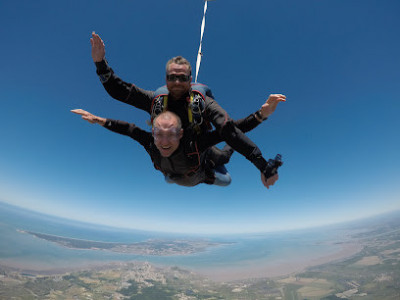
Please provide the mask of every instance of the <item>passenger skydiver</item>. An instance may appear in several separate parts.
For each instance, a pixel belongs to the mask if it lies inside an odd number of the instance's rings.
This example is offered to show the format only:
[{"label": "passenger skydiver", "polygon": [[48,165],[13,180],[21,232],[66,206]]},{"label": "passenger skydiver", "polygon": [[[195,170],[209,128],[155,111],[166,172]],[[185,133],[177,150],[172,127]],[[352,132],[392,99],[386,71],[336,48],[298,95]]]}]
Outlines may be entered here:
[{"label": "passenger skydiver", "polygon": [[[194,140],[199,136],[209,130],[206,123],[210,122],[215,126],[216,130],[223,140],[235,150],[243,155],[257,167],[261,173],[261,178],[264,185],[269,186],[266,181],[270,178],[274,177],[274,182],[277,180],[276,169],[270,167],[268,163],[263,157],[258,147],[238,128],[234,122],[210,95],[203,95],[193,90],[191,83],[192,78],[190,63],[182,57],[178,56],[168,61],[166,68],[166,84],[168,91],[168,101],[166,109],[175,113],[180,117],[185,136],[190,140]],[[93,32],[91,40],[92,50],[92,58],[96,65],[96,71],[104,87],[111,97],[146,111],[151,115],[153,111],[153,104],[158,96],[154,91],[146,91],[132,84],[125,82],[115,75],[113,71],[108,65],[105,59],[105,45],[99,36]],[[198,125],[200,135],[193,134],[193,123],[190,119],[190,106],[192,99],[200,94],[204,103],[204,109],[201,113],[202,119],[206,121]],[[286,96],[277,93],[275,106],[279,102],[286,101]]]},{"label": "passenger skydiver", "polygon": [[[137,141],[143,146],[150,156],[155,168],[161,171],[170,183],[174,183],[185,186],[194,186],[200,183],[204,183],[225,186],[230,184],[231,180],[230,175],[222,165],[229,161],[232,152],[229,148],[221,150],[212,146],[222,141],[219,135],[216,131],[208,132],[202,135],[195,141],[187,140],[184,136],[181,121],[177,115],[169,111],[163,112],[156,116],[153,122],[152,133],[143,130],[131,123],[99,117],[81,109],[76,109],[71,112],[81,115],[83,119],[93,124],[98,124],[112,131],[128,136]],[[239,127],[246,128],[252,122],[258,121],[250,116],[245,119],[237,121]],[[274,184],[277,179],[278,173],[267,181],[266,186],[268,188]],[[215,168],[214,164],[210,164],[210,156],[212,160],[220,162],[220,168]]]}]

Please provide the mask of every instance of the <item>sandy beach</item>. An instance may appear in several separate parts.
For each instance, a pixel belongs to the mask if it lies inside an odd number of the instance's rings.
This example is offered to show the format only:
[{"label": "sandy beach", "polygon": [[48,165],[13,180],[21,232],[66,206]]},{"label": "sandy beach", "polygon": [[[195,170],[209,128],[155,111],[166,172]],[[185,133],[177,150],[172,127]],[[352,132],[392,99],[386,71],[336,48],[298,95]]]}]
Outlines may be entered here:
[{"label": "sandy beach", "polygon": [[192,270],[195,272],[205,276],[210,279],[218,282],[222,282],[260,278],[270,278],[286,276],[294,273],[298,273],[303,271],[309,267],[316,266],[346,259],[358,253],[362,250],[363,246],[359,244],[347,243],[349,244],[343,244],[339,250],[335,253],[306,260],[302,259],[296,259],[296,257],[291,257],[285,262],[274,262],[254,261],[242,266],[238,267],[237,266],[221,269],[220,268],[199,270]]}]

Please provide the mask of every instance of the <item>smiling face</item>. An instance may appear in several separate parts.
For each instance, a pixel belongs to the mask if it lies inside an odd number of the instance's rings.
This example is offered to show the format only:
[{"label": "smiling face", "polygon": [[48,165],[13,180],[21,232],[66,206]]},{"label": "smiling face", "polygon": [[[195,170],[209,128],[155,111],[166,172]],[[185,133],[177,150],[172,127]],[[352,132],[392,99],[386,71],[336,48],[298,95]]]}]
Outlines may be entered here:
[{"label": "smiling face", "polygon": [[186,64],[182,64],[172,63],[167,66],[166,82],[170,95],[174,98],[179,99],[183,97],[184,95],[189,93],[191,86],[191,82],[192,78],[190,74],[190,67]]},{"label": "smiling face", "polygon": [[153,124],[154,124],[153,131],[154,142],[161,155],[164,157],[168,157],[172,155],[179,147],[180,141],[183,135],[183,130],[180,123],[179,117],[173,113],[169,112],[163,112],[154,119]]}]

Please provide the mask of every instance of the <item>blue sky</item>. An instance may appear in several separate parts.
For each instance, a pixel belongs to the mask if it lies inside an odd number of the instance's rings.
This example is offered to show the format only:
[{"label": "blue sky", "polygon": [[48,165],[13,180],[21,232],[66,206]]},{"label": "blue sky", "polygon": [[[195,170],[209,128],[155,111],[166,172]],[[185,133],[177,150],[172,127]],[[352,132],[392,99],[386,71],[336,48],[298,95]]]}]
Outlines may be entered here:
[{"label": "blue sky", "polygon": [[287,95],[287,102],[281,104],[271,118],[249,134],[267,159],[281,153],[285,162],[276,185],[269,190],[262,186],[258,170],[236,152],[227,168],[234,179],[229,187],[200,186],[187,188],[165,183],[162,174],[154,169],[145,151],[134,141],[85,122],[68,111],[80,107],[101,116],[130,121],[146,129],[147,114],[109,97],[98,80],[90,53],[90,35],[94,29],[106,42],[106,58],[120,77],[145,89],[154,89],[164,84],[165,62],[172,57],[180,54],[189,59],[194,67],[198,48],[204,1],[184,0],[111,1],[3,1],[0,5],[0,21],[2,65],[0,75],[0,115],[2,119],[0,157],[0,200],[45,213],[88,222],[142,229],[180,232],[213,233],[260,232],[307,227],[356,219],[400,208],[399,84],[400,80],[400,2],[396,0],[258,1],[217,0],[208,3],[202,61],[198,81],[210,86],[217,100],[233,118],[240,118],[258,109],[270,93],[281,93]]}]

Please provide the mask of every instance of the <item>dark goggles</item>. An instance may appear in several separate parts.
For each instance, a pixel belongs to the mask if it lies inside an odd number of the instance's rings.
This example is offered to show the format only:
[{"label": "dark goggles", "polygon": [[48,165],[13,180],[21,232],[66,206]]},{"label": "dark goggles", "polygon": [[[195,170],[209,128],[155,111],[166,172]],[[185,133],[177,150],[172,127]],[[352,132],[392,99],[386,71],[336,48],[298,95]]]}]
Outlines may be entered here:
[{"label": "dark goggles", "polygon": [[160,130],[159,128],[155,127],[154,129],[153,127],[152,133],[155,141],[158,141],[164,138],[164,139],[171,140],[178,140],[179,138],[180,129],[176,128],[171,129],[167,130]]},{"label": "dark goggles", "polygon": [[166,79],[167,77],[167,81],[171,81],[173,82],[177,80],[181,82],[186,82],[190,80],[190,75],[181,75],[171,74],[167,74]]}]

